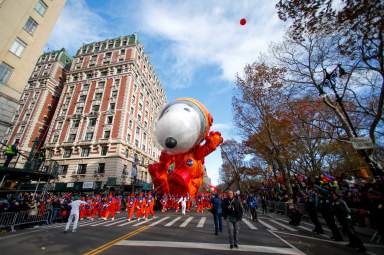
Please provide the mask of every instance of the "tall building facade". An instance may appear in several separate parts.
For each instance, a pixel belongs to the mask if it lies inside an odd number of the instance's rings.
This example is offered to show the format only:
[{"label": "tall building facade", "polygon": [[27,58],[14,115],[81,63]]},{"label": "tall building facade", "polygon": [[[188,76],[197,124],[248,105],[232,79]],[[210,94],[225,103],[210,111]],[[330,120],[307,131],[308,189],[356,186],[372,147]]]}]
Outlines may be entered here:
[{"label": "tall building facade", "polygon": [[36,62],[41,54],[51,31],[59,16],[60,12],[65,4],[65,0],[0,0],[0,140],[4,139],[8,128],[12,126],[12,118],[18,106],[18,102],[25,87]]},{"label": "tall building facade", "polygon": [[118,185],[132,185],[132,170],[137,168],[137,179],[146,182],[150,182],[150,176],[145,166],[158,158],[160,151],[152,135],[153,124],[158,112],[166,102],[166,96],[158,78],[155,74],[153,68],[144,52],[143,46],[139,43],[136,35],[130,35],[104,41],[88,44],[81,47],[74,58],[64,86],[62,94],[52,122],[45,145],[47,158],[59,162],[61,171],[57,185],[72,187],[76,189],[99,188],[105,185],[113,186]]},{"label": "tall building facade", "polygon": [[44,53],[38,60],[35,66],[19,101],[19,106],[12,121],[13,127],[9,129],[8,144],[13,144],[16,140],[19,141],[19,149],[25,153],[31,151],[32,147],[38,151],[44,144],[52,118],[54,114],[62,91],[67,72],[69,71],[71,59],[64,49],[61,50]]}]

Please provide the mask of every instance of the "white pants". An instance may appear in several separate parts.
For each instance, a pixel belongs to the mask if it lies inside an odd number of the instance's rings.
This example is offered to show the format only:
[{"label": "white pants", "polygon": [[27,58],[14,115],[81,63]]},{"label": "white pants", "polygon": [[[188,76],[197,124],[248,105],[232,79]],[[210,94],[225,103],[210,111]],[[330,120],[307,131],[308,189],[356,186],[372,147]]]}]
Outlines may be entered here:
[{"label": "white pants", "polygon": [[186,213],[186,204],[184,203],[182,203],[182,215],[185,215]]},{"label": "white pants", "polygon": [[70,214],[69,219],[68,217],[68,221],[66,225],[65,230],[66,232],[69,229],[70,225],[73,220],[74,217],[73,227],[72,229],[73,231],[77,229],[79,217],[79,213],[76,214]]}]

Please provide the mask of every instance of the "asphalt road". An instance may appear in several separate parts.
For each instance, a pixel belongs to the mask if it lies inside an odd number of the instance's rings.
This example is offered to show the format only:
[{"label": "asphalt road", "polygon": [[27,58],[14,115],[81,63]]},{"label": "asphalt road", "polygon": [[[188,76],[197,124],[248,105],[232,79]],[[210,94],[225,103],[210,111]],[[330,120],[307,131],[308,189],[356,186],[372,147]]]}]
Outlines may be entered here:
[{"label": "asphalt road", "polygon": [[[206,255],[247,254],[290,254],[294,255],[311,254],[333,255],[356,254],[361,254],[352,249],[345,246],[346,242],[335,242],[330,240],[329,230],[323,235],[316,235],[311,232],[312,228],[311,224],[304,222],[298,227],[293,227],[287,223],[287,219],[283,216],[272,214],[260,215],[258,223],[246,218],[240,224],[240,242],[239,249],[230,250],[227,238],[226,228],[224,223],[224,232],[217,236],[213,235],[214,229],[212,216],[208,212],[204,214],[190,213],[185,216],[171,212],[163,214],[158,213],[156,217],[145,222],[127,222],[125,215],[121,213],[114,222],[98,220],[94,221],[82,221],[76,233],[63,233],[64,224],[60,223],[21,230],[11,233],[1,233],[0,238],[0,254],[6,255],[11,254],[26,254],[30,255],[39,254],[85,254],[89,255],[100,254],[116,255],[120,254],[145,255],[165,255],[174,254],[181,255],[202,254]],[[374,255],[384,254],[384,246],[373,244],[367,244],[367,254]]]}]

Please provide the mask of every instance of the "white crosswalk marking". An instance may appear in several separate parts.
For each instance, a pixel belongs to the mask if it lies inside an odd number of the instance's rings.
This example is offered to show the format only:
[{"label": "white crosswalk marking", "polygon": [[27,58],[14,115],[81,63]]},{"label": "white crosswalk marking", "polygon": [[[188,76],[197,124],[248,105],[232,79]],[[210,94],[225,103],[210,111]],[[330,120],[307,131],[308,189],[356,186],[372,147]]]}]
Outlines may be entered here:
[{"label": "white crosswalk marking", "polygon": [[175,223],[183,217],[180,216],[176,218],[171,221],[165,225],[165,227],[169,227],[173,225]]},{"label": "white crosswalk marking", "polygon": [[258,220],[260,224],[261,224],[267,228],[268,228],[273,231],[277,231],[277,228],[276,228],[265,222],[259,218]]},{"label": "white crosswalk marking", "polygon": [[107,224],[111,221],[103,220],[100,222],[98,222],[94,224],[89,225],[93,227],[105,224]]},{"label": "white crosswalk marking", "polygon": [[143,221],[133,225],[134,226],[139,226],[144,224],[150,221],[152,221],[152,220],[157,218],[158,217],[154,217],[152,218],[147,220],[143,220]]},{"label": "white crosswalk marking", "polygon": [[297,230],[293,228],[282,223],[275,220],[270,219],[272,220],[269,221],[273,222],[273,223],[278,225],[288,230],[295,232],[297,232]]},{"label": "white crosswalk marking", "polygon": [[206,217],[202,217],[197,225],[198,228],[203,228],[203,227],[205,223],[207,218]]},{"label": "white crosswalk marking", "polygon": [[171,217],[165,217],[161,219],[155,222],[154,222],[148,226],[154,226],[170,218]]},{"label": "white crosswalk marking", "polygon": [[107,227],[109,226],[112,226],[123,222],[126,221],[126,218],[121,218],[123,219],[120,219],[106,225],[103,225]]},{"label": "white crosswalk marking", "polygon": [[190,220],[191,222],[194,217],[190,217],[186,219],[179,227],[184,228],[190,223]]},{"label": "white crosswalk marking", "polygon": [[129,224],[131,224],[137,221],[135,220],[137,219],[133,219],[130,221],[126,220],[128,221],[119,225],[118,226],[118,227],[125,226]]},{"label": "white crosswalk marking", "polygon": [[311,232],[313,231],[309,228],[304,226],[298,226],[298,228]]},{"label": "white crosswalk marking", "polygon": [[[217,251],[228,251],[228,245],[223,243],[208,243],[186,242],[173,242],[161,241],[139,240],[122,240],[114,244],[120,246],[143,247],[160,247],[169,248],[192,249],[197,249]],[[236,250],[242,252],[247,252],[247,254],[253,253],[274,254],[299,255],[305,254],[295,248],[289,247],[274,247],[266,246],[246,245],[242,245]],[[201,252],[195,252],[195,254],[201,254]]]},{"label": "white crosswalk marking", "polygon": [[248,219],[243,218],[242,221],[252,230],[257,230],[258,228],[252,224],[252,223],[247,220]]}]

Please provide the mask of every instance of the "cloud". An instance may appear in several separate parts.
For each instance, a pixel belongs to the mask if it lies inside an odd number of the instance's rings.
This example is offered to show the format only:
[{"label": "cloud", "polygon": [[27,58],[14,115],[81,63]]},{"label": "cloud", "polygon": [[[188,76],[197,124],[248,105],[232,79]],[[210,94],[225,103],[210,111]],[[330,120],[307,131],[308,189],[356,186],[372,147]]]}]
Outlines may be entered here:
[{"label": "cloud", "polygon": [[[277,16],[274,2],[269,0],[261,1],[241,1],[223,0],[221,1],[143,1],[136,15],[139,19],[138,25],[141,31],[154,37],[159,37],[169,41],[169,46],[164,54],[175,58],[169,70],[176,71],[175,76],[184,78],[183,83],[190,78],[199,67],[209,64],[219,65],[221,73],[220,78],[229,81],[233,81],[237,72],[241,73],[245,64],[253,62],[261,52],[266,51],[271,41],[278,41],[283,36],[284,26]],[[248,20],[244,27],[239,24],[239,20],[244,17]]]},{"label": "cloud", "polygon": [[105,19],[91,9],[84,0],[68,0],[63,10],[62,11],[46,46],[46,50],[50,50],[59,49],[64,47],[70,54],[75,54],[79,47],[83,44],[105,39],[108,35],[107,25]]}]

